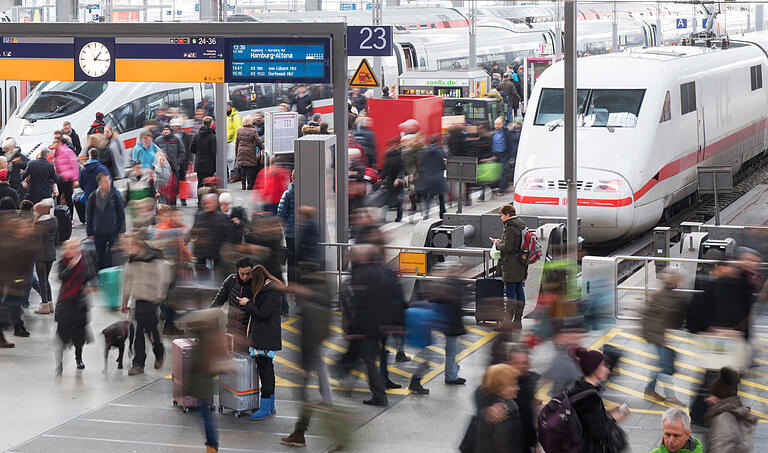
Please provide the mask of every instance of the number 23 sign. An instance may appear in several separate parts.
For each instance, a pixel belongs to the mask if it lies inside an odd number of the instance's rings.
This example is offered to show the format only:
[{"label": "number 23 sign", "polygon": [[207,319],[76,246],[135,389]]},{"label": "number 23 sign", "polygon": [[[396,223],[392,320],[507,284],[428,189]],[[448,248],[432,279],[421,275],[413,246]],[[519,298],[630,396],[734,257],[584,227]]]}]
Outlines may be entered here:
[{"label": "number 23 sign", "polygon": [[347,26],[347,56],[391,56],[393,53],[393,32],[391,26]]}]

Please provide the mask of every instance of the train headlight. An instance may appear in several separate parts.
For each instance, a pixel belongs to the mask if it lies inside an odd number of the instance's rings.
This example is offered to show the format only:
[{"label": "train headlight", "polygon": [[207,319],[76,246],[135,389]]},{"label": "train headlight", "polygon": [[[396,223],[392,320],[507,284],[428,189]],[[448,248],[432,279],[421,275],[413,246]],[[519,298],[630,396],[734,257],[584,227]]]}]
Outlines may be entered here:
[{"label": "train headlight", "polygon": [[524,190],[546,190],[546,179],[542,178],[529,177],[524,180],[523,187]]},{"label": "train headlight", "polygon": [[621,188],[621,180],[617,179],[612,180],[601,180],[597,181],[595,185],[593,190],[597,192],[619,192]]},{"label": "train headlight", "polygon": [[24,136],[28,136],[33,134],[34,130],[34,128],[33,124],[27,123],[26,123],[23,128],[21,135]]}]

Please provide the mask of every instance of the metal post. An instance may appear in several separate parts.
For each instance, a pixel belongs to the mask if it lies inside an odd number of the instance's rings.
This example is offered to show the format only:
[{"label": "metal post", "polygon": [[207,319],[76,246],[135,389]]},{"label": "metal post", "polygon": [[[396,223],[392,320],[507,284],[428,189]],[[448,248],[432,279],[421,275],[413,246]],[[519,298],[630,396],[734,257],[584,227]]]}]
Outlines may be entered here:
[{"label": "metal post", "polygon": [[201,21],[206,22],[215,22],[216,20],[215,8],[216,0],[200,0],[199,5],[199,17]]},{"label": "metal post", "polygon": [[[381,87],[385,85],[382,63],[382,58],[376,55],[373,59],[373,70],[382,86],[375,88],[373,92],[375,98],[380,99],[382,95]],[[382,23],[383,7],[383,0],[371,0],[372,6],[372,24],[379,27]]]},{"label": "metal post", "polygon": [[[102,0],[102,5],[103,9],[102,12],[103,22],[112,22],[113,17],[113,0]],[[174,19],[175,17],[175,7],[174,9]]]},{"label": "metal post", "polygon": [[336,241],[340,243],[347,242],[349,237],[348,224],[348,175],[347,164],[348,158],[347,141],[348,125],[347,92],[348,88],[347,83],[348,74],[347,69],[348,59],[343,56],[347,54],[346,43],[346,26],[342,36],[333,35],[331,56],[341,56],[332,66],[333,103],[334,107],[333,126],[336,137],[336,153],[335,157],[336,173]]},{"label": "metal post", "polygon": [[618,4],[617,0],[613,0],[612,23],[612,53],[619,53],[619,47],[618,24]]},{"label": "metal post", "polygon": [[477,0],[469,0],[469,69],[474,70],[477,66],[476,33],[477,35]]},{"label": "metal post", "polygon": [[[214,106],[216,129],[216,175],[221,181],[222,188],[226,188],[229,181],[228,177],[227,160],[228,147],[227,140],[227,119],[226,106],[228,99],[228,89],[226,83],[216,83],[214,86],[215,101]],[[217,22],[225,22],[226,14],[226,0],[213,0],[212,3],[213,10],[211,11],[213,20]]]},{"label": "metal post", "polygon": [[77,22],[77,0],[56,0],[56,22]]},{"label": "metal post", "polygon": [[764,6],[761,2],[755,5],[755,31],[759,32],[764,30]]},{"label": "metal post", "polygon": [[305,0],[305,11],[320,11],[321,9],[321,0]]},{"label": "metal post", "polygon": [[577,4],[576,0],[565,0],[565,41],[564,102],[564,178],[567,183],[567,238],[568,256],[575,261],[577,257],[578,245],[577,220],[577,132],[577,75],[576,71],[577,61],[577,20],[576,16]]},{"label": "metal post", "polygon": [[[465,184],[460,178],[458,182],[459,188],[459,197],[457,205],[457,214],[460,214],[464,211],[462,211],[464,199],[464,190]],[[459,170],[459,175],[461,175],[461,165],[460,163]]]},{"label": "metal post", "polygon": [[693,12],[692,10],[693,18],[692,34],[696,34],[697,32],[697,20],[696,18],[697,14],[697,10],[696,5],[694,2],[692,5]]},{"label": "metal post", "polygon": [[556,1],[555,4],[556,8],[555,25],[555,34],[553,46],[554,46],[553,52],[556,59],[561,56],[562,52],[562,29],[561,25],[562,19],[562,14],[560,6],[560,1]]},{"label": "metal post", "polygon": [[713,187],[714,196],[715,212],[715,225],[718,226],[720,225],[720,214],[718,198],[718,190],[717,183],[716,172],[712,171]]},{"label": "metal post", "polygon": [[659,46],[663,45],[663,37],[661,25],[661,21],[660,14],[661,16],[660,7],[660,3],[658,0],[656,3],[656,16],[655,45]]}]

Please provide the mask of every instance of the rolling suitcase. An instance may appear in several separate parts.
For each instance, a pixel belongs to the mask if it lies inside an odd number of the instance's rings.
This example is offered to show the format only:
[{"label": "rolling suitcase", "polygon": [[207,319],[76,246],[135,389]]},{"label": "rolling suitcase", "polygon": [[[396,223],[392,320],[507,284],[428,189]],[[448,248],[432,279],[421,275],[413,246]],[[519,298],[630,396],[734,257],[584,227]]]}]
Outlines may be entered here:
[{"label": "rolling suitcase", "polygon": [[479,324],[491,321],[491,322],[502,323],[506,318],[504,295],[504,283],[501,278],[478,278],[475,282],[475,297],[476,303],[475,318],[477,323]]},{"label": "rolling suitcase", "polygon": [[[192,372],[191,368],[194,348],[197,346],[196,340],[188,338],[174,340],[172,344],[172,376],[173,398],[173,405],[181,407],[186,412],[198,406],[198,402],[197,398],[185,395],[186,383],[191,377]],[[213,398],[211,397],[206,403],[207,406],[213,407]]]},{"label": "rolling suitcase", "polygon": [[118,266],[103,269],[98,272],[99,289],[103,306],[112,309],[116,309],[120,307],[122,303],[123,268]]},{"label": "rolling suitcase", "polygon": [[235,418],[239,417],[243,411],[253,411],[258,410],[260,394],[258,386],[258,376],[253,358],[249,355],[244,353],[236,353],[231,356],[233,364],[234,372],[229,374],[221,374],[219,380],[219,412],[222,413],[225,408],[233,411]]},{"label": "rolling suitcase", "polygon": [[58,229],[56,242],[59,244],[62,243],[70,238],[72,233],[72,220],[71,213],[68,206],[62,205],[54,207],[54,215],[57,220],[57,225]]}]

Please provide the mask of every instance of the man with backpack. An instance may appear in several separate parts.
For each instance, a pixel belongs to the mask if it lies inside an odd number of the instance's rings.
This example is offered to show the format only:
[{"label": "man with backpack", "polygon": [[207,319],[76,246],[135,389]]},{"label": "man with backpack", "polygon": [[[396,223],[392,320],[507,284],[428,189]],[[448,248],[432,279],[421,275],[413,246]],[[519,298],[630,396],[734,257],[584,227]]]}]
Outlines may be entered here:
[{"label": "man with backpack", "polygon": [[524,239],[533,239],[525,237],[529,232],[524,222],[516,216],[515,208],[509,204],[504,204],[499,211],[500,217],[504,225],[502,238],[493,240],[501,255],[499,262],[501,269],[507,300],[513,303],[513,314],[512,321],[515,328],[522,329],[522,319],[525,305],[524,282],[527,276],[527,266],[532,262],[524,251]]}]

